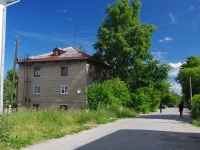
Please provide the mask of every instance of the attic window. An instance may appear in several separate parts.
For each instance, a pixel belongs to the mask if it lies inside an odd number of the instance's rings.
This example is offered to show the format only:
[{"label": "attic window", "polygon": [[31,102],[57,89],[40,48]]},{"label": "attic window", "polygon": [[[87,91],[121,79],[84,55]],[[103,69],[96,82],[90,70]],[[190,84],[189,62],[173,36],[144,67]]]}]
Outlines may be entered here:
[{"label": "attic window", "polygon": [[60,55],[60,51],[58,50],[54,50],[53,54],[57,56],[58,55]]}]

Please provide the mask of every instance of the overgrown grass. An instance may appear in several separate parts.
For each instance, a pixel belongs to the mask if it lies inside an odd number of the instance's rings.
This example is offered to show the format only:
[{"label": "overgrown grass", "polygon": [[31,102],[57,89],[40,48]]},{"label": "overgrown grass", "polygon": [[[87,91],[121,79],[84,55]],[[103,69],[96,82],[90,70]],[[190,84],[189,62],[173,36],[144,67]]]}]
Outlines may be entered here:
[{"label": "overgrown grass", "polygon": [[73,134],[81,131],[90,129],[93,126],[88,126],[88,124],[103,124],[114,121],[121,118],[139,115],[135,111],[124,108],[119,108],[112,106],[108,106],[105,108],[99,107],[97,111],[87,111],[83,110],[77,111],[68,111],[60,110],[62,111],[48,110],[41,111],[21,109],[17,112],[13,112],[10,116],[0,116],[0,149],[4,150],[11,149],[18,149],[35,143],[43,140],[47,140],[53,138],[59,138],[64,136],[68,134]]},{"label": "overgrown grass", "polygon": [[193,120],[192,123],[194,126],[199,127],[200,127],[200,120]]}]

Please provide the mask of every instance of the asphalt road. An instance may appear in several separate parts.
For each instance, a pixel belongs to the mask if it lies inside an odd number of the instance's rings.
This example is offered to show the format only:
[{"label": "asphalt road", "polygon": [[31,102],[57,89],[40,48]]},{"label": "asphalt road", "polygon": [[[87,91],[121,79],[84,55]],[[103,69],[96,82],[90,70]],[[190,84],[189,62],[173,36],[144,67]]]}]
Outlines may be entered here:
[{"label": "asphalt road", "polygon": [[200,128],[195,127],[190,124],[191,120],[190,116],[190,112],[188,109],[184,109],[183,114],[183,118],[180,118],[179,115],[178,108],[168,108],[163,110],[162,114],[159,113],[159,111],[149,114],[127,119],[119,120],[113,123],[109,123],[104,125],[100,125],[90,130],[84,131],[77,134],[69,135],[59,139],[54,139],[50,140],[22,149],[23,150],[200,150]]}]

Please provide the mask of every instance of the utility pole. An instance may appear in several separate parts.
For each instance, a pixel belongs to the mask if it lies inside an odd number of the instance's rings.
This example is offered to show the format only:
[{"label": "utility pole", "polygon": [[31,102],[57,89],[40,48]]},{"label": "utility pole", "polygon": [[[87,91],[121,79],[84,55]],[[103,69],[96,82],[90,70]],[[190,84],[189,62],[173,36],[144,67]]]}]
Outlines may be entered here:
[{"label": "utility pole", "polygon": [[18,48],[19,36],[17,36],[16,39],[16,44],[15,53],[14,60],[13,73],[12,83],[11,92],[11,96],[10,103],[12,109],[13,96],[14,90],[14,88],[15,77],[16,67],[16,63],[18,52]]},{"label": "utility pole", "polygon": [[20,1],[21,0],[0,0],[0,116],[3,112],[3,97],[4,81],[4,65],[5,49],[5,40],[6,24],[6,9],[7,7],[16,3]]}]

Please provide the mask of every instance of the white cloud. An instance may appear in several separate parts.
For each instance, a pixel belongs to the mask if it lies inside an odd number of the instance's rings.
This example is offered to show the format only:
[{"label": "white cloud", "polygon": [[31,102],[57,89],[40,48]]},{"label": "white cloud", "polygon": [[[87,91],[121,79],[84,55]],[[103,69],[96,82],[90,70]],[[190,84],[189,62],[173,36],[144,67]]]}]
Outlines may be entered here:
[{"label": "white cloud", "polygon": [[172,83],[170,88],[171,92],[172,90],[176,93],[180,95],[183,95],[181,94],[182,92],[182,88],[180,84],[176,83]]},{"label": "white cloud", "polygon": [[182,63],[180,62],[176,63],[169,63],[172,67],[176,68],[180,68],[180,67]]},{"label": "white cloud", "polygon": [[[183,63],[180,62],[176,63],[169,63],[169,65],[170,65],[174,68],[170,70],[169,75],[171,78],[177,77],[178,73],[179,73],[180,67],[182,64]],[[180,95],[181,95],[182,92],[182,88],[180,84],[178,83],[171,83],[171,89],[170,87],[171,92],[172,90]]]},{"label": "white cloud", "polygon": [[72,21],[72,19],[70,18],[67,19],[70,21]]},{"label": "white cloud", "polygon": [[157,51],[159,52],[152,52],[153,56],[154,54],[154,59],[159,60],[163,58],[164,57],[162,56],[167,54],[167,52],[163,52]]},{"label": "white cloud", "polygon": [[174,40],[173,39],[169,37],[165,37],[166,38],[163,40],[168,41]]},{"label": "white cloud", "polygon": [[66,10],[59,10],[60,14],[61,12],[65,13],[68,11]]},{"label": "white cloud", "polygon": [[169,16],[170,20],[171,18],[171,23],[176,24],[176,21],[174,16],[172,16],[174,15],[170,13]]},{"label": "white cloud", "polygon": [[176,77],[178,75],[180,68],[180,67],[182,63],[180,62],[176,63],[169,63],[169,65],[170,65],[174,68],[170,70],[169,75],[171,77]]},{"label": "white cloud", "polygon": [[189,9],[192,10],[194,10],[195,9],[193,5],[191,5]]},{"label": "white cloud", "polygon": [[159,42],[162,42],[160,43],[165,42],[172,41],[173,39],[174,38],[166,37],[163,39],[159,40]]}]

